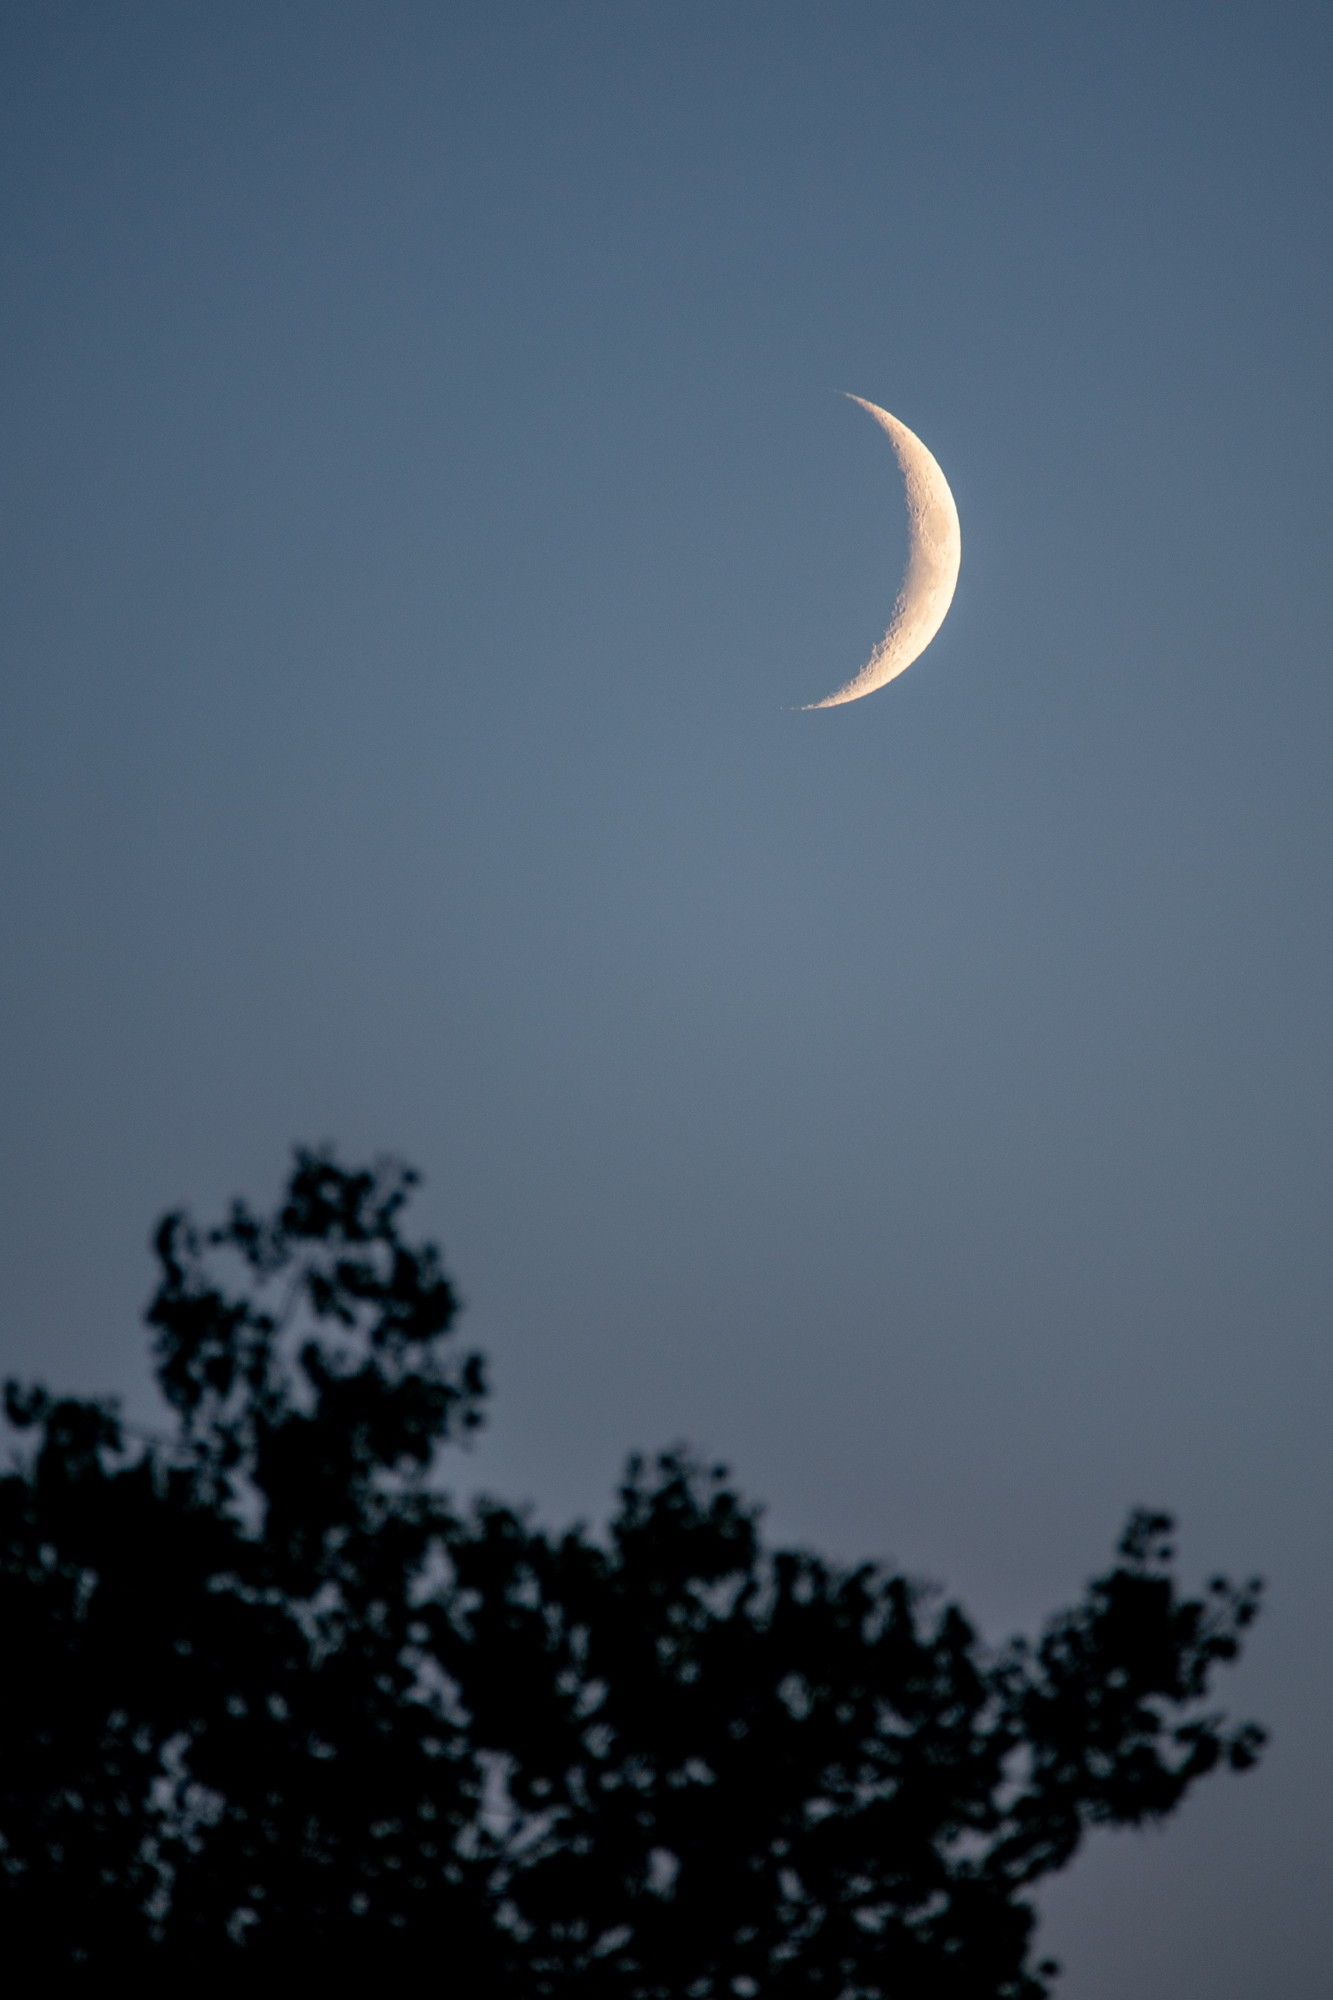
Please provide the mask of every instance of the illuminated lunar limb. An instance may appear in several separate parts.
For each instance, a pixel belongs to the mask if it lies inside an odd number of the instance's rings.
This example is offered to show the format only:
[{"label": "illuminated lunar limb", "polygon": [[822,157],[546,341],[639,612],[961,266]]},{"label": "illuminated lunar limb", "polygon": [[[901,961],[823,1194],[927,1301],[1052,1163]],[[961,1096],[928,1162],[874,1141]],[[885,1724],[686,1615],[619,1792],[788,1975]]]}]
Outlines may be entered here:
[{"label": "illuminated lunar limb", "polygon": [[821,701],[807,705],[807,710],[830,708],[862,698],[900,675],[922,654],[942,625],[955,591],[961,560],[960,524],[955,501],[940,466],[922,441],[893,415],[863,398],[850,396],[886,432],[903,474],[909,526],[908,562],[888,628],[863,668],[844,685]]}]

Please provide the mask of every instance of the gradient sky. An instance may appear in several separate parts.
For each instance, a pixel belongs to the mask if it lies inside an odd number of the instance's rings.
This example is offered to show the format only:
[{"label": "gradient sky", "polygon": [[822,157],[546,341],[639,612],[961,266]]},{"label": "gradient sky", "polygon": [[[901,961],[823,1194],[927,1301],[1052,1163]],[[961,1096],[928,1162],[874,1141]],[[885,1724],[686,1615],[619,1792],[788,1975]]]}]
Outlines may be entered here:
[{"label": "gradient sky", "polygon": [[[1131,1502],[1178,1512],[1185,1574],[1265,1572],[1271,1603],[1225,1698],[1276,1732],[1259,1774],[1211,1784],[1160,1833],[1099,1840],[1045,1899],[1066,2000],[1323,2000],[1333,1986],[1330,1514],[1330,984],[1330,95],[1333,16],[1312,4],[504,4],[16,0],[3,11],[6,522],[2,1005],[4,1368],[151,1407],[142,1356],[148,1227],[166,1206],[275,1194],[294,1139],[404,1154],[428,1175],[416,1217],[441,1238],[497,1382],[491,1429],[466,1474],[535,1498],[550,1517],[603,1514],[624,1451],[689,1438],[768,1502],[773,1533],[940,1578],[998,1637],[1064,1603],[1104,1561]],[[843,390],[883,403],[931,446],[959,502],[964,566],[952,614],[923,661],[879,695],[829,713],[793,714],[856,671],[888,620],[906,540],[893,456]]]}]

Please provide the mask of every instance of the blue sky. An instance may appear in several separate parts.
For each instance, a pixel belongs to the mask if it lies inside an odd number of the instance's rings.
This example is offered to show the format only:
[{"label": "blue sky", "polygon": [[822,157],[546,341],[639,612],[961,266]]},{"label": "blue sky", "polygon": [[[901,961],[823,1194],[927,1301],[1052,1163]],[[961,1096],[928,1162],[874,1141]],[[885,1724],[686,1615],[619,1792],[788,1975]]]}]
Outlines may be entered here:
[{"label": "blue sky", "polygon": [[[466,1475],[533,1494],[550,1514],[601,1512],[625,1450],[685,1438],[732,1463],[780,1533],[941,1578],[999,1633],[1053,1609],[1101,1562],[1133,1501],[1179,1512],[1186,1568],[1266,1572],[1272,1603],[1228,1695],[1276,1731],[1261,1773],[1214,1787],[1159,1836],[1103,1841],[1048,1898],[1068,2000],[1323,1998],[1333,1973],[1326,1888],[1330,1477],[1329,629],[1330,18],[1316,5],[455,5],[97,5],[11,6],[4,21],[6,540],[3,808],[6,1367],[148,1403],[138,1322],[156,1214],[274,1189],[294,1139],[407,1155],[497,1378],[492,1426]],[[921,434],[947,472],[963,521],[963,575],[940,638],[900,682],[844,710],[794,715],[855,671],[886,624],[905,550],[900,491],[885,442],[839,391],[882,403]]]}]

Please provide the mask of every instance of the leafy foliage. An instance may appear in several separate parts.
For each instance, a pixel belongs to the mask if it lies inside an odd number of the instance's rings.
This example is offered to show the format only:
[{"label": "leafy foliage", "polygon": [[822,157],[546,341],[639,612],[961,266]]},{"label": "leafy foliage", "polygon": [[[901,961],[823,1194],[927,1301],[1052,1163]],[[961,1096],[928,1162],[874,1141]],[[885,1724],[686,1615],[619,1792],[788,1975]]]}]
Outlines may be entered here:
[{"label": "leafy foliage", "polygon": [[1030,1964],[1032,1884],[1070,1859],[1089,1828],[1163,1818],[1209,1769],[1253,1763],[1262,1734],[1207,1707],[1209,1682],[1255,1614],[1259,1587],[1216,1579],[1199,1599],[1177,1591],[1166,1516],[1135,1514],[1108,1571],[1034,1643],[988,1649],[958,1609],[900,1576],[763,1545],[758,1518],[725,1477],[677,1453],[630,1465],[606,1536],[548,1532],[496,1501],[456,1510],[432,1481],[439,1447],[478,1424],[486,1387],[481,1359],[452,1348],[456,1300],[434,1249],[405,1244],[400,1219],[414,1176],[392,1165],[352,1173],[324,1154],[299,1154],[282,1203],[265,1219],[238,1203],[217,1229],[168,1216],[156,1236],[162,1277],[149,1311],[158,1379],[178,1426],[170,1441],[131,1437],[112,1405],[7,1388],[9,1422],[34,1440],[0,1484],[0,1627],[8,1637],[0,1737],[0,1916],[8,1962],[166,1971],[217,1964],[380,1975],[429,1966],[451,1994],[623,2000],[762,1994],[765,2000],[1039,2000],[1055,1968]]}]

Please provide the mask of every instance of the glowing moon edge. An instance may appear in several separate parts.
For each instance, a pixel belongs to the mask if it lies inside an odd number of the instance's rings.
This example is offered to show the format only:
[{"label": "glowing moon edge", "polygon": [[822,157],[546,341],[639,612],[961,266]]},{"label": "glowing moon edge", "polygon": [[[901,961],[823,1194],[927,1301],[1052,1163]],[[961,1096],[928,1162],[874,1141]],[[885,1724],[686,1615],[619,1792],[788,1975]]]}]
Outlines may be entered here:
[{"label": "glowing moon edge", "polygon": [[888,627],[863,667],[844,685],[820,701],[804,705],[801,713],[827,709],[863,698],[893,680],[915,662],[934,639],[946,617],[955,592],[961,561],[961,531],[956,503],[939,464],[919,437],[891,413],[859,396],[849,395],[886,432],[903,476],[909,524],[908,560]]}]

